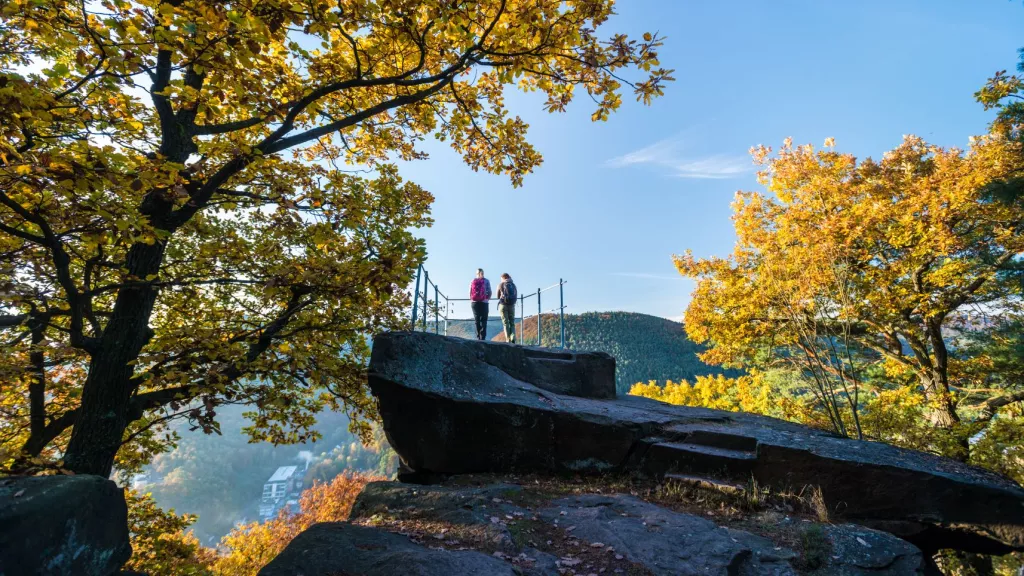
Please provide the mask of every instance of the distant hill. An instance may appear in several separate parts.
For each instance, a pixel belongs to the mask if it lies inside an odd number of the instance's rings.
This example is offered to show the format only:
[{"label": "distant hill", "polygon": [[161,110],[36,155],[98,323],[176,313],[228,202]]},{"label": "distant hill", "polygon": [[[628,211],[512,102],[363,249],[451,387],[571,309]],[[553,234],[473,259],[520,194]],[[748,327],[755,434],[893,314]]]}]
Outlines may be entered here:
[{"label": "distant hill", "polygon": [[[626,312],[601,312],[602,313],[566,314],[565,319],[567,347],[573,350],[607,352],[616,358],[617,374],[616,380],[619,393],[625,393],[636,382],[694,379],[697,375],[721,374],[738,375],[740,372],[726,370],[703,363],[696,356],[703,349],[688,339],[681,323],[650,315]],[[557,347],[560,343],[558,315],[546,314],[541,317],[543,345]],[[537,326],[536,315],[525,319],[525,344],[537,345]],[[488,326],[497,322],[492,340],[505,341],[499,319],[492,319]],[[517,335],[522,342],[522,327],[517,325]],[[473,328],[470,320],[468,327],[472,338]],[[449,327],[449,335],[458,335]]]}]

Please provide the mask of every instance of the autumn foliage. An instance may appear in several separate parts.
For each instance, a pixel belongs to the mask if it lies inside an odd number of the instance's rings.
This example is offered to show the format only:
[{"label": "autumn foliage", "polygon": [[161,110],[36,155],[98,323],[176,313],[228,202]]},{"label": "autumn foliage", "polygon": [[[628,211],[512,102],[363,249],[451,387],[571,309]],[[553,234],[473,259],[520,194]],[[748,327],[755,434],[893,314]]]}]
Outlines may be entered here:
[{"label": "autumn foliage", "polygon": [[169,420],[186,419],[198,430],[218,432],[217,407],[237,403],[251,407],[250,438],[286,444],[315,438],[314,417],[323,409],[344,410],[364,433],[375,414],[363,377],[370,334],[404,326],[405,288],[426,251],[414,231],[429,224],[430,193],[401,178],[393,161],[425,158],[420,142],[429,136],[451,145],[472,169],[506,175],[515,186],[543,160],[526,138],[528,125],[506,108],[506,91],[539,92],[546,111],[561,112],[581,93],[593,103],[593,120],[604,120],[620,106],[624,91],[645,103],[660,95],[671,74],[657,60],[661,38],[648,33],[637,39],[603,31],[615,5],[612,0],[488,0],[455,3],[437,0],[246,1],[223,3],[194,0],[10,0],[0,4],[0,345],[0,446],[4,465],[26,468],[57,459],[74,472],[107,475],[114,466],[130,471],[175,441],[164,434]]},{"label": "autumn foliage", "polygon": [[317,483],[302,493],[299,512],[293,514],[283,509],[278,517],[263,523],[253,523],[238,527],[221,540],[223,553],[212,566],[217,576],[253,576],[283,550],[294,537],[315,523],[347,520],[355,499],[368,482],[383,480],[385,478],[347,471],[327,483]]},{"label": "autumn foliage", "polygon": [[666,381],[663,385],[653,381],[646,384],[638,383],[629,390],[629,394],[646,397],[671,404],[704,407],[722,410],[769,414],[773,412],[772,391],[760,376],[744,376],[736,378],[729,378],[723,375],[715,376],[697,376],[692,384],[684,380],[678,382]]},{"label": "autumn foliage", "polygon": [[142,571],[150,576],[211,576],[210,567],[216,557],[215,551],[204,547],[187,529],[195,520],[195,515],[178,515],[172,510],[162,510],[149,494],[128,490],[125,495],[129,513],[128,522],[132,548],[132,556],[126,565],[127,569]]}]

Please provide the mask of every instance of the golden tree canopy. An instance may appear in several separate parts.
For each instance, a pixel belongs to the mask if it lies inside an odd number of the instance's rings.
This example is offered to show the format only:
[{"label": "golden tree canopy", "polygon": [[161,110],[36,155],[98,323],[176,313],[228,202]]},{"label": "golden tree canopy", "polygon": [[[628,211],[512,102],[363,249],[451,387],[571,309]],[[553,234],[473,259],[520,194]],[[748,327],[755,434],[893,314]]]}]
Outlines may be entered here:
[{"label": "golden tree canopy", "polygon": [[951,329],[1020,304],[1021,285],[1017,268],[1024,253],[1024,198],[993,197],[989,192],[1024,172],[1021,144],[1002,134],[974,138],[969,150],[942,149],[911,136],[879,161],[858,159],[834,150],[830,140],[822,150],[787,143],[773,156],[769,148],[759,147],[752,152],[764,168],[759,176],[768,193],[739,193],[733,209],[738,242],[731,257],[698,259],[688,253],[675,259],[680,271],[698,282],[685,316],[685,328],[694,340],[711,344],[703,358],[709,362],[762,367],[771,362],[797,362],[800,369],[837,382],[837,394],[852,403],[869,366],[883,366],[891,377],[904,373],[916,379],[938,415],[937,423],[952,425],[960,420],[959,401],[969,400],[967,406],[1000,407],[1021,394],[1021,389],[987,390],[952,353],[946,341]]},{"label": "golden tree canopy", "polygon": [[598,31],[612,14],[614,0],[290,0],[223,2],[184,0],[101,1],[11,0],[0,6],[0,287],[4,294],[0,316],[1,445],[12,454],[64,456],[65,466],[80,472],[108,473],[119,448],[124,466],[135,465],[164,442],[155,433],[166,420],[187,416],[196,426],[215,432],[216,406],[236,402],[253,406],[252,438],[286,442],[309,438],[314,413],[325,407],[345,407],[358,418],[372,411],[362,378],[370,333],[402,325],[403,292],[425,250],[412,231],[427,224],[431,194],[401,179],[390,160],[424,158],[420,143],[429,135],[451,144],[471,168],[507,175],[516,186],[542,159],[525,138],[528,125],[505,108],[506,89],[543,92],[547,111],[563,111],[579,91],[594,103],[593,119],[603,120],[620,105],[623,90],[648,103],[671,78],[658,62],[659,38],[648,33],[638,40]]}]

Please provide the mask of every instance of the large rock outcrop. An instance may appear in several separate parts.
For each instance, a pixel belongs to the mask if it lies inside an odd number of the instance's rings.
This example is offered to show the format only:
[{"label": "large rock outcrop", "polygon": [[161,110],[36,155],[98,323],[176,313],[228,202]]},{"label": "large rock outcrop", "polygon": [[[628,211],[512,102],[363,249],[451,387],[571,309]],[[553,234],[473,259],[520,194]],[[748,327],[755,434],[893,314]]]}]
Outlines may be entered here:
[{"label": "large rock outcrop", "polygon": [[475,478],[468,484],[463,478],[445,485],[420,486],[393,482],[369,483],[356,501],[349,522],[318,524],[296,538],[281,555],[258,574],[262,576],[352,574],[366,575],[405,574],[424,576],[489,576],[493,575],[548,576],[603,574],[629,574],[639,576],[790,576],[812,570],[833,576],[905,576],[929,574],[927,561],[916,547],[889,534],[855,526],[822,524],[783,520],[769,532],[772,538],[718,525],[708,519],[677,511],[625,494],[560,493],[557,485],[517,485]]},{"label": "large rock outcrop", "polygon": [[95,475],[64,476],[0,477],[0,576],[44,575],[55,576],[109,576],[116,573],[131,555],[127,522],[127,509],[123,491],[111,481]]},{"label": "large rock outcrop", "polygon": [[769,417],[669,405],[637,397],[614,397],[614,363],[607,355],[558,351],[470,341],[422,333],[389,333],[376,337],[369,370],[369,385],[377,398],[387,437],[402,459],[408,478],[483,472],[598,473],[635,473],[657,478],[673,472],[758,483],[778,491],[819,487],[829,509],[844,519],[897,534],[928,551],[947,547],[987,554],[1024,549],[1024,489],[1004,477],[951,460],[880,443],[852,440]]}]

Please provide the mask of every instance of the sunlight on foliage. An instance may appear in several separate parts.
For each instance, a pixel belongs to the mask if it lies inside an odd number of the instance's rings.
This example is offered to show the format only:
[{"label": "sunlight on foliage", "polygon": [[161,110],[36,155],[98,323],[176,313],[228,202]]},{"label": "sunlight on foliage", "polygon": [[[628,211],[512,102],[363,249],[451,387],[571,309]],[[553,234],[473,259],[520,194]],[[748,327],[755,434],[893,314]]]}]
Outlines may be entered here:
[{"label": "sunlight on foliage", "polygon": [[613,0],[490,0],[454,3],[435,0],[295,1],[106,0],[87,2],[10,0],[0,4],[0,291],[0,379],[15,385],[0,387],[0,443],[17,468],[32,458],[59,459],[74,472],[107,475],[115,465],[128,472],[175,442],[164,434],[169,420],[187,420],[194,429],[219,434],[217,408],[234,403],[251,408],[250,439],[285,444],[317,439],[313,425],[322,410],[345,410],[355,431],[368,434],[376,413],[363,378],[372,333],[405,327],[406,288],[426,252],[416,230],[430,225],[431,193],[400,177],[395,162],[422,159],[425,138],[448,143],[470,169],[505,175],[515,187],[543,161],[526,137],[529,126],[506,107],[507,91],[538,92],[545,111],[563,112],[579,94],[592,104],[592,120],[605,120],[621,106],[625,92],[644,104],[661,95],[672,74],[658,60],[663,38],[647,32],[636,38],[607,31]]},{"label": "sunlight on foliage", "polygon": [[283,550],[294,537],[315,523],[322,522],[342,521],[347,519],[355,499],[368,482],[381,480],[385,478],[358,473],[348,472],[338,476],[328,483],[318,483],[303,492],[300,502],[300,510],[292,515],[286,510],[282,510],[278,517],[263,523],[253,523],[238,527],[223,539],[221,544],[225,551],[213,566],[217,576],[253,576]]},{"label": "sunlight on foliage", "polygon": [[212,550],[202,547],[198,541],[187,529],[196,520],[194,515],[176,515],[173,510],[164,510],[158,507],[150,495],[128,490],[125,494],[129,512],[128,522],[131,539],[132,555],[125,567],[134,570],[143,571],[150,576],[212,576],[211,567],[216,555]]},{"label": "sunlight on foliage", "polygon": [[677,382],[668,381],[662,386],[653,381],[646,384],[636,384],[629,390],[629,394],[645,397],[672,404],[703,407],[725,410],[768,414],[772,409],[771,391],[760,376],[743,376],[736,378],[729,378],[722,375],[714,376],[697,376],[693,385],[684,380]]},{"label": "sunlight on foliage", "polygon": [[989,344],[968,346],[999,326],[1018,326],[1021,282],[1015,267],[1024,248],[1024,197],[1007,200],[989,198],[986,188],[1024,169],[1021,144],[998,134],[975,138],[970,150],[942,149],[911,136],[878,161],[786,142],[775,156],[767,147],[754,148],[754,156],[764,167],[759,177],[769,193],[739,193],[733,209],[738,242],[731,257],[698,259],[688,253],[675,259],[681,273],[698,281],[684,320],[688,335],[710,347],[700,357],[710,363],[765,370],[786,369],[796,377],[793,387],[804,390],[813,413],[804,418],[849,436],[881,438],[965,460],[969,458],[969,441],[1004,409],[1024,398],[1020,379],[988,375]]}]

